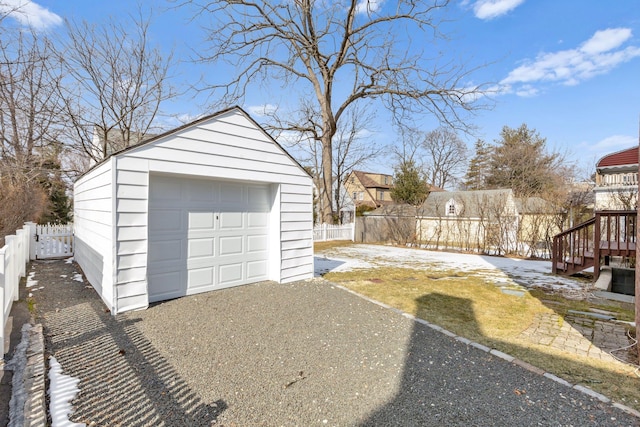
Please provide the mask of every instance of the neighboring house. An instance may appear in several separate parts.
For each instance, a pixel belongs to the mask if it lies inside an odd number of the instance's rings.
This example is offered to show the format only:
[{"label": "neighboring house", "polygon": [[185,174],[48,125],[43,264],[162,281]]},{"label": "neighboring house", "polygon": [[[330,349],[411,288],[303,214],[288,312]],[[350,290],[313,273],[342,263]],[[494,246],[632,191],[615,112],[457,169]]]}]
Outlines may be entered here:
[{"label": "neighboring house", "polygon": [[493,248],[499,253],[504,253],[516,248],[519,217],[515,198],[511,189],[441,192],[431,192],[417,212],[416,232],[420,243],[434,248],[451,247],[466,250],[483,250]]},{"label": "neighboring house", "polygon": [[149,303],[201,292],[267,280],[284,283],[313,277],[313,258],[312,179],[303,168],[242,109],[234,107],[200,119],[115,153],[80,177],[74,186],[75,258],[89,281],[100,295],[113,314],[147,307]]},{"label": "neighboring house", "polygon": [[[336,220],[341,224],[353,223],[355,216],[355,211],[356,207],[351,196],[342,184],[338,190],[338,181],[334,176],[333,183],[332,196],[331,200],[332,206],[332,212],[336,213],[339,216]],[[317,185],[314,184],[314,206],[315,212],[314,216],[316,224],[322,224],[322,199]]]},{"label": "neighboring house", "polygon": [[403,204],[386,205],[365,214],[356,221],[356,241],[367,242],[391,241],[400,244],[410,243],[437,249],[452,249],[484,253],[517,253],[524,256],[549,257],[553,235],[560,231],[563,215],[547,201],[536,197],[521,199],[515,198],[511,189],[464,191],[447,192],[437,191],[431,192],[423,204],[417,207]]},{"label": "neighboring house", "polygon": [[637,205],[638,183],[638,145],[631,148],[619,151],[602,157],[596,164],[596,185],[594,189],[595,201],[595,210],[623,210],[636,209]]},{"label": "neighboring house", "polygon": [[[356,206],[353,200],[352,195],[348,192],[344,186],[341,186],[340,192],[338,196],[340,201],[339,213],[340,219],[340,223],[343,224],[351,223],[354,221],[356,212],[355,213]],[[339,210],[334,198],[334,204],[335,212]],[[335,188],[334,192],[338,190]]]},{"label": "neighboring house", "polygon": [[516,198],[516,208],[519,216],[518,233],[519,248],[522,255],[533,257],[538,257],[549,258],[554,235],[562,231],[562,227],[565,220],[565,214],[546,200],[538,197]]},{"label": "neighboring house", "polygon": [[355,204],[356,208],[365,205],[375,209],[380,206],[393,203],[391,195],[391,190],[393,187],[393,176],[385,174],[357,171],[352,171],[347,177],[344,183],[344,187],[352,199]]}]

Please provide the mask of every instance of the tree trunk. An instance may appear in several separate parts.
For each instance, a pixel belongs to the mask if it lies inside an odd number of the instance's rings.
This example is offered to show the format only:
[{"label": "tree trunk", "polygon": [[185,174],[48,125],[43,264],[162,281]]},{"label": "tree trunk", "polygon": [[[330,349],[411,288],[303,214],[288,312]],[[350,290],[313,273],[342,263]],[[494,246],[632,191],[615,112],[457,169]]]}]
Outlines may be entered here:
[{"label": "tree trunk", "polygon": [[321,139],[322,143],[322,188],[320,190],[321,194],[322,218],[323,223],[332,224],[334,223],[332,196],[332,167],[333,163],[332,148],[332,134],[325,131]]}]

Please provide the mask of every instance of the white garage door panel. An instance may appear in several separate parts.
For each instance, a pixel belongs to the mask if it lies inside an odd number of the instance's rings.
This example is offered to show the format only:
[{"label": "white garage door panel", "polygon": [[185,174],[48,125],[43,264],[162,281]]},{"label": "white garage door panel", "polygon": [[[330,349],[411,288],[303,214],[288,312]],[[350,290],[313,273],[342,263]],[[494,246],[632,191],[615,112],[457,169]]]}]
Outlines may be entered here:
[{"label": "white garage door panel", "polygon": [[149,262],[164,262],[174,260],[176,259],[176,251],[180,251],[182,243],[180,239],[170,240],[154,241],[154,250],[149,252]]},{"label": "white garage door panel", "polygon": [[243,216],[244,216],[242,212],[223,212],[219,214],[220,220],[220,229],[223,230],[236,229],[243,228]]},{"label": "white garage door panel", "polygon": [[188,255],[189,259],[194,259],[202,257],[210,257],[214,256],[214,238],[190,238],[188,241]]},{"label": "white garage door panel", "polygon": [[150,302],[268,279],[268,239],[269,214],[271,206],[271,194],[268,186],[159,176],[152,176],[150,180],[149,223],[149,288]]},{"label": "white garage door panel", "polygon": [[181,210],[177,209],[158,209],[152,218],[153,222],[152,226],[156,229],[164,230],[166,232],[175,231],[180,232],[182,228],[181,219],[182,221],[182,214]]},{"label": "white garage door panel", "polygon": [[248,212],[247,215],[248,220],[246,225],[250,228],[265,228],[268,224],[268,213],[264,212]]},{"label": "white garage door panel", "polygon": [[262,277],[267,274],[267,261],[253,261],[251,262],[247,262],[247,274],[249,279],[258,278]]},{"label": "white garage door panel", "polygon": [[202,229],[207,230],[213,230],[215,225],[215,216],[213,212],[188,212],[189,220],[189,231]]},{"label": "white garage door panel", "polygon": [[226,264],[220,265],[219,270],[219,281],[220,285],[227,286],[235,284],[239,284],[243,283],[243,263],[235,263],[233,264]]},{"label": "white garage door panel", "polygon": [[149,301],[153,302],[171,298],[175,298],[183,295],[183,291],[179,285],[181,280],[179,272],[172,272],[170,273],[149,275],[149,283],[153,283],[153,293],[149,292]]},{"label": "white garage door panel", "polygon": [[193,293],[199,289],[203,287],[207,289],[214,285],[214,267],[206,267],[208,268],[194,269],[190,269],[188,273],[188,289],[189,293]]},{"label": "white garage door panel", "polygon": [[252,235],[247,237],[247,253],[266,251],[268,242],[268,235]]}]

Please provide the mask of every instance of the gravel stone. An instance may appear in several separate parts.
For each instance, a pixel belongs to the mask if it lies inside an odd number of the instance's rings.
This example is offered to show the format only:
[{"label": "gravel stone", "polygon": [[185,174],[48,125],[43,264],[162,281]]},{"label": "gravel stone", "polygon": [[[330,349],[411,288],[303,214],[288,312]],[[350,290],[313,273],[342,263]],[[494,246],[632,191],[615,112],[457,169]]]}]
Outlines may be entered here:
[{"label": "gravel stone", "polygon": [[196,295],[155,304],[147,310],[112,316],[92,288],[69,278],[80,269],[75,265],[56,262],[35,262],[36,280],[45,287],[34,294],[38,320],[43,323],[47,351],[55,356],[67,374],[80,379],[72,420],[98,426],[444,426],[539,425],[621,426],[638,425],[638,419],[617,408],[457,340],[420,323],[372,303],[327,282],[317,280],[284,284],[265,282]]}]

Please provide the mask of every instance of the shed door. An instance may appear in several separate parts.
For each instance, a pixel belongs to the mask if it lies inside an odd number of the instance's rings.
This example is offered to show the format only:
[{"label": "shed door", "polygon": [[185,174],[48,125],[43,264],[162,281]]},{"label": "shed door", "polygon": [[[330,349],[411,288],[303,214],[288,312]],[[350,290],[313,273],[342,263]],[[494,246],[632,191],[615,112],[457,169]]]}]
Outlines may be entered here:
[{"label": "shed door", "polygon": [[149,194],[149,231],[148,282],[150,302],[265,280],[268,278],[268,229],[271,200],[269,186],[244,183],[181,178],[170,176],[151,176]]}]

